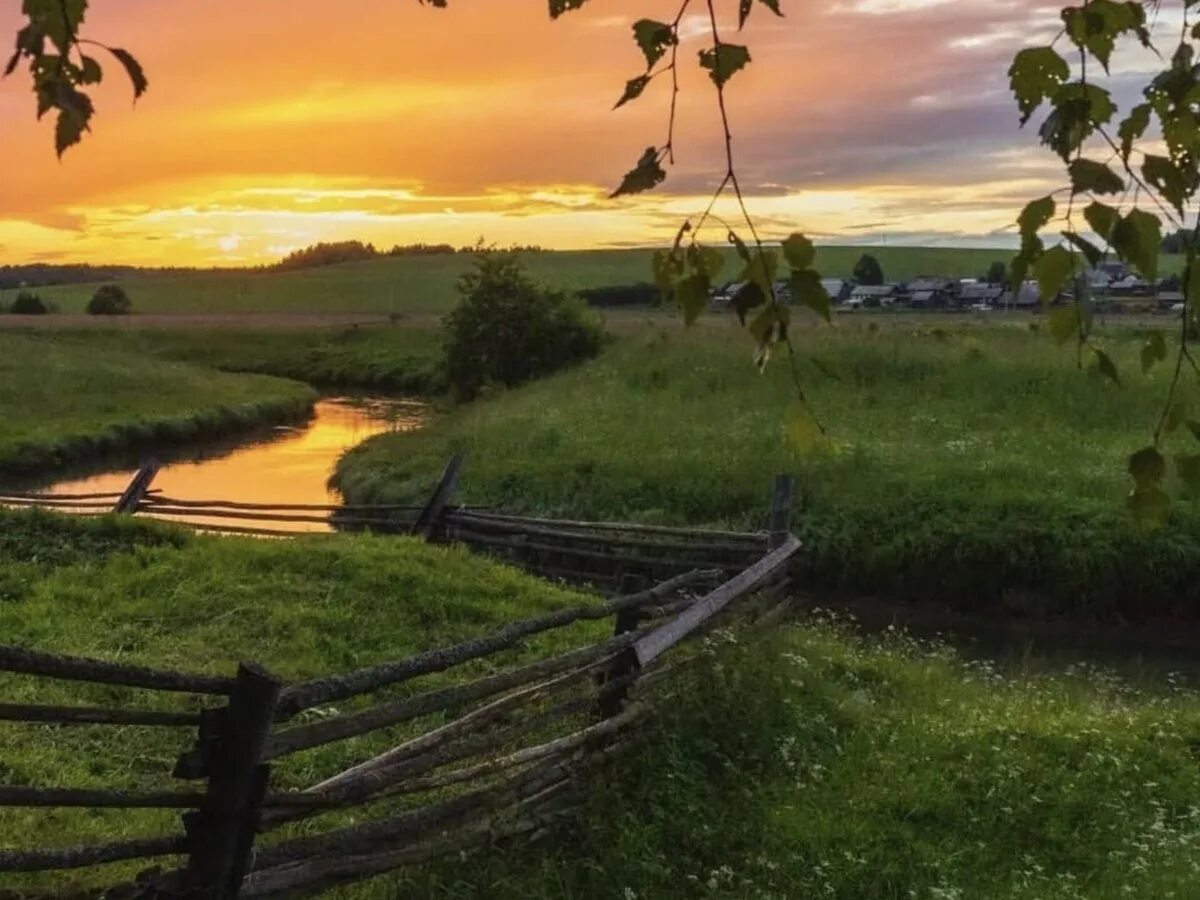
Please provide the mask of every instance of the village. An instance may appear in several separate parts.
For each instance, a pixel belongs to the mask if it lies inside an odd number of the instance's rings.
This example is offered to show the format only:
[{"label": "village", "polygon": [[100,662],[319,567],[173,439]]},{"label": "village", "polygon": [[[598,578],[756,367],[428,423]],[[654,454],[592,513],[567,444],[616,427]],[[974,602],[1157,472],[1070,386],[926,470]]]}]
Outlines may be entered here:
[{"label": "village", "polygon": [[[854,279],[832,278],[822,279],[821,284],[834,307],[842,311],[898,310],[954,312],[984,312],[1022,310],[1033,312],[1042,307],[1037,282],[1028,279],[1016,293],[1005,282],[1006,272],[991,271],[983,278],[957,278],[928,275],[906,282],[860,283]],[[1142,278],[1123,262],[1103,262],[1086,274],[1088,290],[1098,311],[1115,313],[1160,314],[1183,312],[1184,295],[1178,274],[1151,281]],[[744,286],[744,282],[730,282],[713,291],[710,308],[716,310],[733,309],[733,299]],[[774,282],[776,296],[787,303],[792,300],[788,280]],[[1073,291],[1065,290],[1051,302],[1064,303],[1073,299]]]}]

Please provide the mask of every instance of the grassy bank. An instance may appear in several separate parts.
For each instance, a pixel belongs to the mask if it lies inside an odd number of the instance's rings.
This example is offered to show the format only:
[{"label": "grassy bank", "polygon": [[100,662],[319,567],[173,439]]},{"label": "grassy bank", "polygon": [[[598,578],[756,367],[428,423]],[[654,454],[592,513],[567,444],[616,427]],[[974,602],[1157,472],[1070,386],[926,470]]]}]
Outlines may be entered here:
[{"label": "grassy bank", "polygon": [[126,450],[216,436],[262,424],[302,419],[315,399],[312,390],[298,383],[256,375],[233,375],[190,364],[142,356],[96,343],[71,343],[53,334],[0,333],[0,471],[11,474],[50,468]]},{"label": "grassy bank", "polygon": [[[319,313],[366,312],[388,314],[443,314],[457,303],[456,281],[472,264],[470,253],[422,257],[401,257],[284,273],[187,273],[131,279],[123,282],[136,311],[148,313]],[[993,261],[1010,259],[1012,250],[943,248],[821,246],[815,263],[824,276],[849,278],[862,253],[870,253],[880,260],[886,279],[906,281],[924,275],[979,278]],[[649,249],[527,253],[523,257],[533,278],[569,293],[588,287],[652,281]],[[63,312],[82,312],[96,285],[73,285],[38,290]],[[1181,269],[1178,258],[1164,257],[1161,266],[1164,273]],[[736,278],[732,252],[722,277]]]},{"label": "grassy bank", "polygon": [[296,380],[319,387],[427,395],[442,392],[444,385],[441,363],[440,333],[432,322],[423,326],[407,325],[303,330],[196,328],[179,329],[55,331],[46,338],[82,350],[96,347],[141,357],[193,364],[229,372],[264,374]]},{"label": "grassy bank", "polygon": [[[835,377],[803,369],[813,406],[828,425],[830,439],[814,451],[799,454],[786,435],[795,396],[786,364],[775,362],[762,377],[752,368],[747,337],[730,324],[713,320],[691,331],[647,324],[586,367],[457,410],[420,432],[377,438],[343,459],[335,479],[350,500],[415,500],[453,451],[466,453],[463,498],[526,512],[612,519],[761,526],[770,476],[779,470],[799,473],[801,498],[796,526],[805,543],[810,581],[827,588],[945,601],[974,609],[1139,615],[1197,612],[1195,573],[1200,565],[1200,517],[1191,501],[1177,502],[1170,528],[1147,533],[1124,515],[1125,458],[1148,440],[1165,389],[1166,370],[1140,375],[1137,334],[1118,331],[1104,343],[1124,374],[1121,387],[1077,371],[1074,356],[1028,328],[872,328],[856,322],[798,335],[799,346]],[[1183,429],[1168,441],[1167,453],[1193,452],[1194,439]]]},{"label": "grassy bank", "polygon": [[[865,641],[837,623],[816,619],[777,631],[767,643],[735,643],[721,633],[710,644],[711,658],[665,709],[647,741],[588,786],[581,818],[540,848],[517,847],[386,877],[336,893],[344,900],[441,897],[605,900],[630,898],[959,898],[1053,900],[1183,897],[1195,879],[1200,837],[1200,779],[1193,753],[1200,736],[1200,698],[1170,682],[1132,686],[1088,666],[1047,675],[962,661],[944,647],[920,645],[895,635]],[[281,543],[186,536],[151,523],[71,520],[0,512],[0,571],[15,572],[0,610],[5,642],[223,674],[243,658],[260,659],[290,678],[352,668],[484,631],[501,621],[578,601],[578,596],[465,553],[402,540],[342,536]],[[12,726],[0,732],[4,783],[152,786],[190,737],[156,730]],[[177,827],[176,814],[14,810],[0,819],[0,845],[24,847],[123,837]],[[407,734],[396,728],[346,745],[301,755],[277,769],[285,784],[299,786],[339,762],[368,757]],[[112,703],[123,691],[6,677],[0,681],[7,702]],[[509,658],[545,649],[536,640]],[[177,705],[177,696],[138,701]]]}]

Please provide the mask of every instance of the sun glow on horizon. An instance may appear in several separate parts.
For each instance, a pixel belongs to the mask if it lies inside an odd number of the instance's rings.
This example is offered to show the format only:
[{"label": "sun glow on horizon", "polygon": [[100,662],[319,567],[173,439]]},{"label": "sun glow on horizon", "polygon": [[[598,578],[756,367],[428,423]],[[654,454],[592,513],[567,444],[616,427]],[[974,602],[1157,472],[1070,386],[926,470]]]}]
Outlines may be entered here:
[{"label": "sun glow on horizon", "polygon": [[[723,155],[713,116],[711,85],[696,66],[683,70],[676,166],[659,192],[609,201],[608,193],[644,146],[662,137],[666,98],[655,84],[638,103],[610,112],[619,85],[643,64],[626,31],[644,7],[636,0],[614,0],[602,13],[589,7],[551,23],[540,5],[521,10],[454,4],[442,11],[364,0],[360,17],[330,16],[327,0],[294,0],[286,17],[234,0],[93,0],[87,27],[137,49],[152,79],[150,91],[133,110],[115,74],[95,91],[99,112],[92,134],[57,163],[45,123],[35,123],[27,78],[0,80],[0,263],[63,261],[149,265],[240,265],[265,263],[317,241],[359,239],[384,247],[415,242],[473,244],[477,239],[566,249],[642,246],[669,242],[684,219],[699,215],[722,172]],[[898,242],[1007,241],[1016,209],[1049,182],[1027,139],[1013,128],[1001,68],[972,56],[1005,48],[1032,14],[1021,10],[984,17],[991,5],[930,3],[926,0],[820,0],[811,8],[788,10],[788,19],[758,16],[746,34],[755,61],[730,89],[739,158],[751,210],[769,236],[800,230],[819,238],[854,240],[873,233]],[[853,62],[866,19],[882,54],[907,63],[880,71]],[[963,109],[964,99],[1005,109],[1006,121],[980,129]],[[404,54],[362,54],[361,23],[404,48]],[[18,15],[0,10],[0,36],[15,30]],[[738,216],[732,201],[721,200],[714,211],[729,222]],[[952,94],[939,67],[961,69]],[[917,33],[927,38],[918,56],[910,46]],[[724,228],[716,225],[707,240],[723,243]]]}]

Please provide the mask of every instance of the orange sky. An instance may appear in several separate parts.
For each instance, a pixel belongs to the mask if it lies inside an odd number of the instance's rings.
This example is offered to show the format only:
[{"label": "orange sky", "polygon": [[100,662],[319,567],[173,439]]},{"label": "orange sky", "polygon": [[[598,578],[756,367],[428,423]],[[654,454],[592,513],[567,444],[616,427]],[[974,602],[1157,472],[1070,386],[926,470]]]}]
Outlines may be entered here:
[{"label": "orange sky", "polygon": [[[606,194],[647,145],[662,141],[666,118],[665,81],[619,112],[609,111],[623,84],[642,64],[628,27],[641,14],[669,20],[679,0],[598,0],[551,23],[544,0],[451,0],[450,9],[435,10],[408,0],[92,0],[85,34],[132,50],[143,63],[152,85],[135,109],[120,69],[108,65],[92,133],[59,162],[53,154],[51,121],[36,123],[27,74],[21,72],[0,83],[0,263],[49,260],[167,264],[256,264],[317,240],[358,238],[384,245],[414,241],[472,243],[476,237],[557,247],[618,246],[662,241],[699,209],[723,170],[712,87],[697,66],[698,35],[683,46],[678,164],[661,190],[645,198],[608,202]],[[1053,10],[1031,0],[784,0],[785,20],[758,7],[744,36],[755,61],[729,89],[739,160],[754,212],[772,235],[799,229],[827,239],[1004,244],[1016,209],[1054,177],[1053,159],[1033,151],[1034,135],[1019,132],[1003,74],[1012,53],[1053,23]],[[19,24],[19,0],[0,0],[0,33],[6,41]],[[704,21],[688,19],[688,32],[699,32]],[[731,17],[737,0],[719,0]]]}]

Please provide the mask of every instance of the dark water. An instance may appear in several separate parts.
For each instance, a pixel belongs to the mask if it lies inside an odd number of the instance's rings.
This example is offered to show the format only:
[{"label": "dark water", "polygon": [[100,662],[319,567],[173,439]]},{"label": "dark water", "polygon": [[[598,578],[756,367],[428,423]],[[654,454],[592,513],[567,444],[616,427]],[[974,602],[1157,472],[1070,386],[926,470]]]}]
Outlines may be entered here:
[{"label": "dark water", "polygon": [[[414,430],[423,424],[426,409],[419,403],[392,399],[328,398],[317,402],[312,418],[302,425],[273,428],[238,442],[225,442],[198,447],[186,454],[166,459],[152,486],[168,497],[179,500],[227,500],[247,503],[340,504],[340,496],[326,485],[338,459],[345,451],[371,437],[385,432]],[[39,489],[50,493],[63,494],[123,491],[138,468],[132,460],[94,474],[68,476]],[[269,528],[290,531],[331,531],[327,522],[271,522]],[[209,520],[188,516],[188,521],[198,525],[239,524],[231,519]],[[306,513],[319,518],[321,513]]]}]

